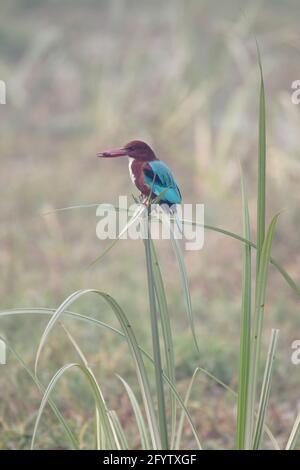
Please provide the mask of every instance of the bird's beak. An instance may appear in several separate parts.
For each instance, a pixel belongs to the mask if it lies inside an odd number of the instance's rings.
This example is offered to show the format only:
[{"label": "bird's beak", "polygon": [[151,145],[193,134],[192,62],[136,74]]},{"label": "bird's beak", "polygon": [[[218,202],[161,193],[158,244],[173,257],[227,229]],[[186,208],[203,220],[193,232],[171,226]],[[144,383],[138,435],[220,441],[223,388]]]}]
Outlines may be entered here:
[{"label": "bird's beak", "polygon": [[103,152],[97,153],[97,157],[106,158],[113,158],[122,156],[126,156],[128,154],[126,149],[124,148],[120,148],[122,149],[116,149]]}]

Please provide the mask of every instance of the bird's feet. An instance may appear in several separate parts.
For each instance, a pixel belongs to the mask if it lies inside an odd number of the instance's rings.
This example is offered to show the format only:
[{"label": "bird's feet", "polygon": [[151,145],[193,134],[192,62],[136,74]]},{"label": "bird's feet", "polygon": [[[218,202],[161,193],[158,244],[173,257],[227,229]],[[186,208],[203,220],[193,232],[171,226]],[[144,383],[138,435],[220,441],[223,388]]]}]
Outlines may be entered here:
[{"label": "bird's feet", "polygon": [[139,196],[139,200],[141,204],[145,205],[147,208],[148,204],[149,206],[148,199],[145,195],[141,194]]}]

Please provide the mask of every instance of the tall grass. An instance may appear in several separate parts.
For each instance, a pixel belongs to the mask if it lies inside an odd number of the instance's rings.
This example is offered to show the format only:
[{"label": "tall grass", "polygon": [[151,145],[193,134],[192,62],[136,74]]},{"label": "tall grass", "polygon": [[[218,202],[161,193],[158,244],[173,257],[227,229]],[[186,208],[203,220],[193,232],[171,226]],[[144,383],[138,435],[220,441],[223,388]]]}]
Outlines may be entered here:
[{"label": "tall grass", "polygon": [[[274,265],[299,298],[300,288],[279,263],[271,255],[272,246],[278,215],[274,216],[266,232],[266,142],[265,97],[262,64],[259,56],[260,81],[258,161],[258,176],[256,244],[250,240],[250,222],[245,178],[241,176],[241,185],[243,216],[243,233],[240,235],[215,226],[205,225],[205,229],[215,231],[240,242],[243,249],[243,268],[238,385],[237,393],[212,373],[197,366],[192,376],[184,400],[177,391],[174,347],[172,333],[172,326],[163,279],[149,225],[151,221],[150,213],[140,209],[133,215],[129,225],[144,217],[149,235],[144,241],[151,326],[152,354],[147,353],[139,342],[127,315],[118,303],[106,293],[96,289],[87,289],[73,293],[56,309],[13,309],[0,312],[0,316],[33,314],[51,316],[39,343],[35,359],[35,371],[31,371],[11,344],[5,339],[9,349],[36,385],[42,396],[33,431],[31,449],[39,440],[39,426],[45,407],[49,405],[62,426],[72,448],[79,449],[78,439],[50,396],[60,379],[73,371],[83,376],[94,401],[94,449],[131,449],[131,443],[118,415],[118,410],[109,410],[101,384],[91,368],[82,350],[65,326],[61,324],[63,318],[77,319],[88,325],[106,329],[127,341],[128,350],[136,375],[136,385],[133,389],[124,377],[118,376],[129,398],[136,424],[136,431],[142,449],[179,449],[182,445],[183,426],[186,419],[192,431],[194,439],[189,446],[200,449],[206,445],[201,441],[189,409],[190,396],[199,374],[206,374],[214,381],[228,390],[237,398],[236,449],[258,449],[264,447],[264,432],[268,436],[274,448],[280,448],[267,422],[267,413],[272,381],[273,367],[279,332],[273,328],[271,334],[268,353],[264,359],[265,365],[263,377],[259,375],[262,356],[262,341],[264,309],[270,264]],[[61,325],[78,357],[78,362],[67,363],[56,372],[46,387],[39,378],[40,358],[54,327]],[[93,295],[105,301],[118,321],[120,330],[97,319],[74,312],[70,309],[78,300],[87,295]],[[183,295],[192,336],[194,341],[191,345],[196,351],[201,362],[186,269],[180,245],[172,235],[172,244],[179,269]],[[290,450],[296,447],[300,431],[300,419],[298,414],[285,447]],[[252,253],[256,253],[256,270],[252,270]],[[145,361],[151,364],[151,369],[145,367]],[[152,386],[154,374],[155,394]],[[195,224],[193,220],[183,222]],[[160,223],[165,223],[163,216]],[[92,207],[88,205],[76,207]],[[108,249],[115,245],[116,240]]]}]

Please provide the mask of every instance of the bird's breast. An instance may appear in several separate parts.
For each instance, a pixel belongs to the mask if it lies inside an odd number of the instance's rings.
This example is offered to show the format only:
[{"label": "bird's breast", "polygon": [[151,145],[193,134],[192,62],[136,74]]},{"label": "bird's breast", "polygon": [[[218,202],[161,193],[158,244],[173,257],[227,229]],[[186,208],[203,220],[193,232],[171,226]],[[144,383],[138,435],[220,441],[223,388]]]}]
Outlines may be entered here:
[{"label": "bird's breast", "polygon": [[144,182],[144,178],[143,171],[145,164],[145,162],[139,161],[129,157],[129,169],[130,177],[132,181],[135,185],[140,184]]},{"label": "bird's breast", "polygon": [[134,184],[135,184],[137,175],[135,174],[133,166],[134,162],[134,159],[130,157],[129,158],[129,171],[130,177],[133,183]]},{"label": "bird's breast", "polygon": [[145,184],[144,177],[144,168],[147,163],[145,162],[130,158],[129,161],[129,171],[131,179],[133,183],[139,190],[143,195],[148,196],[150,192],[150,190],[149,185]]}]

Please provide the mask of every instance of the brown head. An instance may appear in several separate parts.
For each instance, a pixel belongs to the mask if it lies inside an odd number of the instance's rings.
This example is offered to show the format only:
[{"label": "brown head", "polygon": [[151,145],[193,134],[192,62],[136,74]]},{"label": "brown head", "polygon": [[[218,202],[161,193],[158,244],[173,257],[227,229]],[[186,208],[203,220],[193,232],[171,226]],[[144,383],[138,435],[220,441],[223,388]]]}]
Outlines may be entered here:
[{"label": "brown head", "polygon": [[140,161],[152,161],[157,159],[153,151],[149,145],[142,141],[137,140],[133,140],[120,149],[116,149],[103,152],[97,154],[98,157],[105,158],[112,158],[116,157],[127,156]]}]

